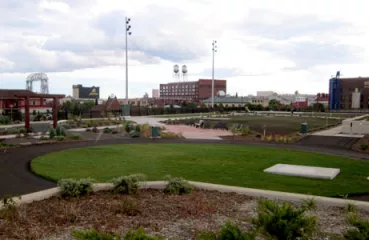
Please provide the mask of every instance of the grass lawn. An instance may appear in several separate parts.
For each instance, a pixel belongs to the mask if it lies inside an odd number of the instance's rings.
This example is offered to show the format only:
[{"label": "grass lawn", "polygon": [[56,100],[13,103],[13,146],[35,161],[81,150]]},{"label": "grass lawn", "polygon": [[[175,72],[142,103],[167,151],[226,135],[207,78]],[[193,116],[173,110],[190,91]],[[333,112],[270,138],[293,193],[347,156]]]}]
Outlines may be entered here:
[{"label": "grass lawn", "polygon": [[[34,172],[49,179],[56,181],[63,178],[86,178],[90,177],[101,182],[109,181],[114,177],[136,173],[145,173],[149,180],[162,180],[164,175],[180,176],[189,180],[228,185],[292,192],[303,193],[326,196],[337,196],[352,193],[365,193],[369,192],[367,176],[369,172],[369,162],[352,160],[345,158],[313,153],[252,146],[239,146],[212,144],[134,144],[130,145],[115,145],[76,149],[52,153],[38,158],[32,161],[31,167]],[[298,177],[275,175],[266,173],[262,170],[278,163],[340,168],[342,172],[333,180],[321,180]]]}]

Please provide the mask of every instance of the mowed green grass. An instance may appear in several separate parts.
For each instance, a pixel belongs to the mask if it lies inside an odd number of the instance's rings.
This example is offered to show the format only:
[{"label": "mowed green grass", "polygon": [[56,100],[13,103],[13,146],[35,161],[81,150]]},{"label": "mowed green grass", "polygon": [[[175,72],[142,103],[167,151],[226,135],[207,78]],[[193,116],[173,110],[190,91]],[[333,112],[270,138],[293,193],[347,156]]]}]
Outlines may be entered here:
[{"label": "mowed green grass", "polygon": [[[341,157],[306,152],[251,146],[243,146],[212,144],[129,144],[124,145],[115,145],[76,149],[52,153],[38,158],[32,161],[31,167],[34,172],[49,179],[56,181],[63,178],[86,178],[90,177],[100,182],[110,181],[113,177],[137,173],[147,174],[148,180],[162,180],[165,175],[179,176],[189,180],[219,184],[263,189],[310,194],[325,196],[336,196],[355,193],[365,193],[369,192],[367,176],[369,175],[369,162],[348,159]],[[263,170],[278,163],[292,164],[325,167],[340,168],[342,172],[333,180],[322,180],[299,177],[277,175],[264,173]]]}]

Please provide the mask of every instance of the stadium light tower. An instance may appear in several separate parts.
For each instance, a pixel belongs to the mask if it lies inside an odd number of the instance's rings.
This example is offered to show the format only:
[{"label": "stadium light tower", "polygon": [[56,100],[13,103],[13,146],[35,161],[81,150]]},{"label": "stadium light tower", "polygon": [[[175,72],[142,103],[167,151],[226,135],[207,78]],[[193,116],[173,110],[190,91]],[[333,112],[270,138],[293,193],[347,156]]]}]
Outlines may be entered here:
[{"label": "stadium light tower", "polygon": [[126,104],[128,104],[128,35],[130,35],[132,34],[131,30],[131,26],[130,23],[131,19],[126,17],[125,20],[125,45],[126,63],[126,89],[125,98],[127,102]]},{"label": "stadium light tower", "polygon": [[213,40],[212,45],[212,108],[214,108],[214,62],[215,54],[217,51],[217,41],[215,40]]}]

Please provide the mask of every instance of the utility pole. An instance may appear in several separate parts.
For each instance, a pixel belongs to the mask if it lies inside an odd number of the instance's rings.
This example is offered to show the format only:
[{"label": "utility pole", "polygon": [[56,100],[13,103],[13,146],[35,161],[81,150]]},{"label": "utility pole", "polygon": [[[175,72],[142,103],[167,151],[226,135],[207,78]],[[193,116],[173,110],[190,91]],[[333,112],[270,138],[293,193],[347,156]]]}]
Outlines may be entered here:
[{"label": "utility pole", "polygon": [[126,66],[126,92],[125,94],[126,104],[128,104],[128,35],[130,35],[133,33],[129,30],[131,29],[131,25],[129,25],[131,19],[126,17],[125,20],[125,52],[126,62],[125,60]]},{"label": "utility pole", "polygon": [[214,108],[214,64],[215,52],[217,52],[217,44],[216,46],[217,41],[215,40],[213,40],[212,45],[212,108]]}]

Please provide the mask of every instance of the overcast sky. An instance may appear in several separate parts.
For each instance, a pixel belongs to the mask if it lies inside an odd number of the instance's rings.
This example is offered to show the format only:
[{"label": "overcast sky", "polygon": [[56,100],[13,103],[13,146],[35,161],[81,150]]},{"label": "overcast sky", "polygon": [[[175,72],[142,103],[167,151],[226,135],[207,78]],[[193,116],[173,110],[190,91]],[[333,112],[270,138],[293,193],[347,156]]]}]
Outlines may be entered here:
[{"label": "overcast sky", "polygon": [[172,82],[173,64],[188,65],[189,79],[211,78],[211,45],[213,38],[219,42],[215,60],[215,78],[228,80],[228,93],[241,95],[254,94],[259,90],[272,90],[282,93],[292,93],[296,90],[302,93],[328,92],[328,79],[339,69],[344,77],[369,76],[369,23],[368,6],[364,0],[224,0],[139,0],[133,1],[111,0],[63,0],[58,1],[38,0],[0,0],[0,88],[25,88],[25,79],[31,73],[44,72],[48,75],[50,92],[72,94],[72,84],[82,84],[88,86],[100,86],[102,98],[112,94],[123,97],[125,93],[124,20],[126,16],[131,18],[132,34],[129,38],[129,97],[141,97],[146,91],[151,95],[152,88],[158,88],[160,83]]}]

